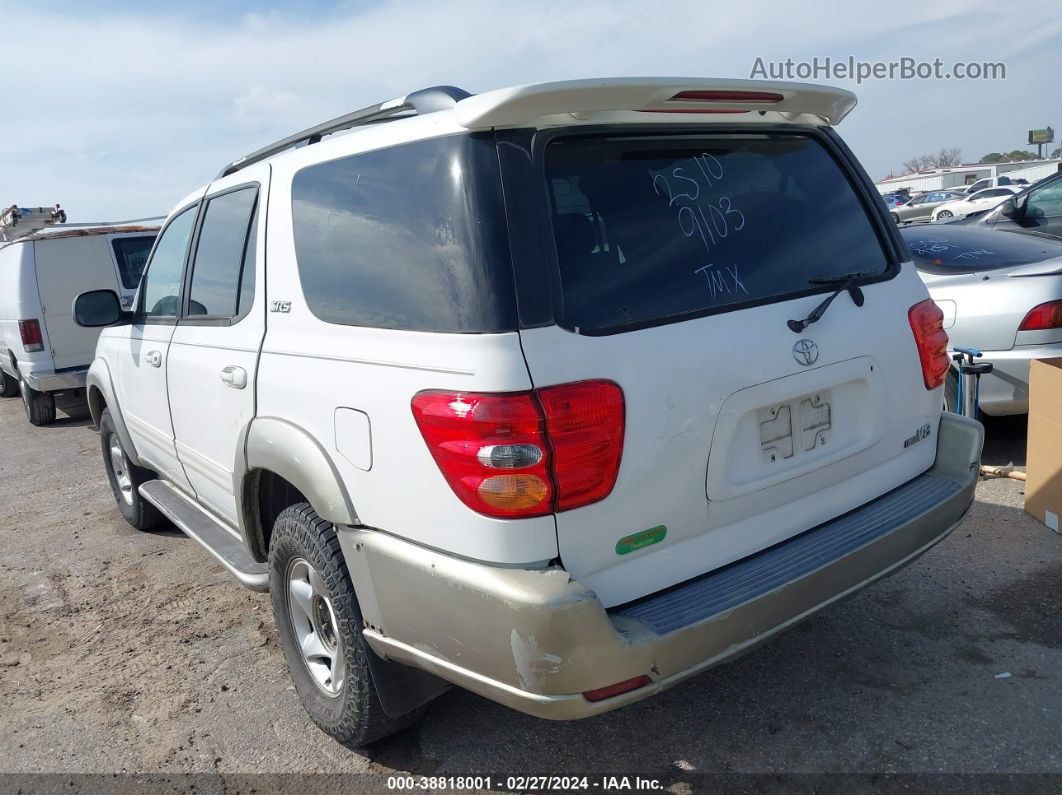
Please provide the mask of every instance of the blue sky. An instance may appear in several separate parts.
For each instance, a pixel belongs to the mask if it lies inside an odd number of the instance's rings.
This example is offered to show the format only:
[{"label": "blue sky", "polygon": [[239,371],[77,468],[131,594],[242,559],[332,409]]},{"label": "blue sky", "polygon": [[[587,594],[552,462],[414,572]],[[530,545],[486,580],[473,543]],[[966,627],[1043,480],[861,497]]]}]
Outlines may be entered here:
[{"label": "blue sky", "polygon": [[821,58],[874,60],[1004,61],[1006,81],[829,81],[856,91],[860,105],[839,129],[874,178],[883,177],[909,157],[948,146],[960,147],[967,161],[990,151],[1023,148],[1027,129],[1050,124],[1062,131],[1062,14],[1054,0],[1030,0],[1019,7],[996,0],[959,0],[802,3],[774,0],[745,3],[673,0],[544,0],[538,3],[480,0],[438,2],[221,2],[168,4],[114,0],[62,9],[59,4],[0,2],[3,24],[0,67],[5,102],[0,113],[0,204],[40,205],[61,202],[74,220],[116,219],[166,213],[183,194],[210,180],[223,164],[270,141],[327,118],[428,85],[448,83],[476,92],[514,84],[569,78],[620,75],[674,75],[748,77],[754,61]]}]

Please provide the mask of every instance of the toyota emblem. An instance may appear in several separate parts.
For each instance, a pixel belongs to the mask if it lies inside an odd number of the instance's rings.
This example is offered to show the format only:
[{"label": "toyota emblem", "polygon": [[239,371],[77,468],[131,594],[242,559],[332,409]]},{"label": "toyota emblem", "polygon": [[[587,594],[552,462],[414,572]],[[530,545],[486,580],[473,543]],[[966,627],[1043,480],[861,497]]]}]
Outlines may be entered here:
[{"label": "toyota emblem", "polygon": [[792,348],[792,353],[795,360],[800,364],[805,366],[809,366],[815,363],[819,356],[819,352],[817,344],[812,340],[804,338],[797,341]]}]

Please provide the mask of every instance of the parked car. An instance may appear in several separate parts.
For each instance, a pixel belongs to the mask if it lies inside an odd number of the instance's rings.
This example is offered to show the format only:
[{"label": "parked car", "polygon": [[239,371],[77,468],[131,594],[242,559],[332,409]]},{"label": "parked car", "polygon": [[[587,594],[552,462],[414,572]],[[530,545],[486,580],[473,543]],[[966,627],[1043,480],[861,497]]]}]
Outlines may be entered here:
[{"label": "parked car", "polygon": [[1019,191],[1019,189],[1011,186],[984,189],[963,198],[942,203],[932,210],[931,217],[932,221],[960,219],[972,213],[989,209],[999,204]]},{"label": "parked car", "polygon": [[961,192],[968,196],[986,189],[1003,186],[1011,186],[1016,187],[1020,190],[1022,186],[1029,185],[1026,179],[1017,178],[1013,179],[1005,175],[1002,176],[980,179],[965,187]]},{"label": "parked car", "polygon": [[[952,344],[981,350],[994,371],[980,378],[980,410],[992,416],[1028,413],[1029,362],[1033,359],[1062,357],[1062,242],[1046,236],[996,232],[982,227],[947,225],[905,227],[901,231],[919,273],[945,317],[944,323]],[[957,382],[952,375],[946,394],[952,400]]]},{"label": "parked car", "polygon": [[962,198],[960,194],[947,191],[934,191],[913,198],[905,204],[894,207],[890,210],[891,216],[896,223],[919,220],[929,220],[934,209],[944,203]]},{"label": "parked car", "polygon": [[84,410],[86,374],[94,356],[98,332],[77,327],[72,316],[73,299],[81,292],[93,289],[109,289],[131,301],[159,226],[155,225],[106,225],[56,226],[38,230],[0,246],[0,397],[21,396],[29,422],[40,427],[55,420],[57,407],[65,411]]},{"label": "parked car", "polygon": [[318,726],[343,743],[365,744],[409,723],[450,682],[532,715],[565,720],[598,714],[643,698],[728,659],[914,559],[948,533],[971,505],[982,438],[979,423],[940,412],[947,361],[943,317],[912,268],[902,268],[903,244],[862,169],[831,128],[856,104],[844,89],[762,81],[619,78],[522,86],[473,96],[452,87],[425,89],[316,126],[233,162],[177,205],[163,228],[130,313],[107,291],[86,292],[76,302],[80,323],[105,326],[89,376],[91,412],[100,429],[104,466],[122,516],[139,529],[172,519],[250,588],[269,589],[282,647],[301,702]]},{"label": "parked car", "polygon": [[978,221],[991,229],[1048,234],[1062,239],[1062,172],[1038,182],[1007,199],[995,209]]},{"label": "parked car", "polygon": [[891,210],[904,205],[908,201],[908,197],[894,194],[887,194],[882,197],[887,207]]}]

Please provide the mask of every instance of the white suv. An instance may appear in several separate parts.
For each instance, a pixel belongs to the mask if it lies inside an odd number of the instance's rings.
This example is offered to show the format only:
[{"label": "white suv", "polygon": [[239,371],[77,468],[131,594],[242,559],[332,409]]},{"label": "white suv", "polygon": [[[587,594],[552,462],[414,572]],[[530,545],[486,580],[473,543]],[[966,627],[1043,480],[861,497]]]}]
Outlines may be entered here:
[{"label": "white suv", "polygon": [[864,172],[831,128],[855,105],[847,91],[810,85],[723,80],[645,78],[576,81],[512,88],[473,96],[449,86],[423,90],[320,125],[233,163],[174,209],[152,253],[132,313],[107,292],[83,294],[75,307],[83,325],[106,325],[89,378],[90,401],[117,505],[133,527],[149,528],[165,516],[203,545],[246,586],[270,590],[281,641],[299,696],[318,726],[345,744],[366,744],[408,723],[451,682],[532,715],[562,719],[592,716],[648,696],[739,653],[916,558],[948,534],[971,504],[983,436],[979,423],[940,413],[947,344],[940,317]]}]

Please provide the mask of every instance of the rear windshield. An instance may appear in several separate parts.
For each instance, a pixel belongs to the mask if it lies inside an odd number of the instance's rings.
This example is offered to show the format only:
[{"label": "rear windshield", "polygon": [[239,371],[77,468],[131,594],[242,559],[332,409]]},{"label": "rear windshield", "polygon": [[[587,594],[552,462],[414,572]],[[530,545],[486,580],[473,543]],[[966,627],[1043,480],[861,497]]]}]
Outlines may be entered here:
[{"label": "rear windshield", "polygon": [[661,138],[575,138],[555,140],[546,149],[546,174],[552,202],[552,220],[561,277],[565,323],[589,333],[662,323],[823,290],[811,282],[856,272],[877,276],[887,272],[889,261],[864,207],[838,164],[815,138],[798,134],[731,134]]},{"label": "rear windshield", "polygon": [[134,289],[138,286],[146,264],[147,259],[156,237],[152,236],[123,237],[112,239],[112,245],[118,267],[122,285],[125,289]]},{"label": "rear windshield", "polygon": [[970,226],[948,224],[904,228],[900,230],[916,268],[922,272],[943,274],[980,272],[1035,263],[1062,256],[1062,244],[1049,238],[1025,232],[983,229]]}]

